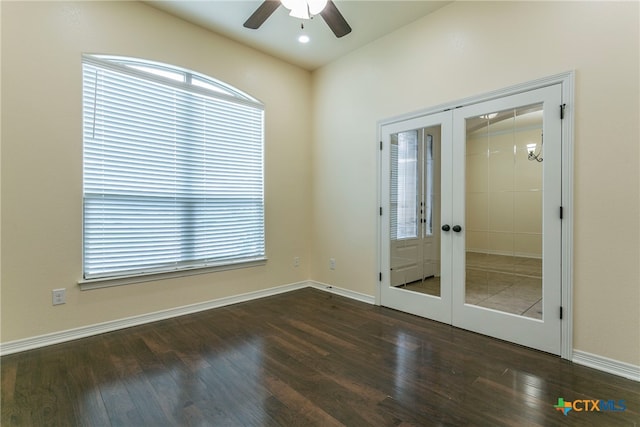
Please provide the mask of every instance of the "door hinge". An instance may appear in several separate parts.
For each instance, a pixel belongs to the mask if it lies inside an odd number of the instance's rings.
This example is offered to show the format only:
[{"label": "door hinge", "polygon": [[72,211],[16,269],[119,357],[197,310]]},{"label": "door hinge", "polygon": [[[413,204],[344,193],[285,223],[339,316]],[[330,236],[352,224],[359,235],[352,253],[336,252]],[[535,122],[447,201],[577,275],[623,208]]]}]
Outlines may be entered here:
[{"label": "door hinge", "polygon": [[563,317],[563,308],[564,307],[560,306],[560,318],[562,321]]},{"label": "door hinge", "polygon": [[561,219],[563,219],[563,208],[561,205],[559,210],[560,218]]},{"label": "door hinge", "polygon": [[383,214],[383,209],[381,206],[379,209],[379,215],[382,216]]},{"label": "door hinge", "polygon": [[379,280],[381,283],[382,279],[382,274],[383,273],[379,272]]},{"label": "door hinge", "polygon": [[566,103],[565,105],[564,103],[560,105],[560,118],[561,120],[564,119]]},{"label": "door hinge", "polygon": [[379,146],[381,151],[382,151],[383,147],[383,142],[381,139],[380,144]]}]

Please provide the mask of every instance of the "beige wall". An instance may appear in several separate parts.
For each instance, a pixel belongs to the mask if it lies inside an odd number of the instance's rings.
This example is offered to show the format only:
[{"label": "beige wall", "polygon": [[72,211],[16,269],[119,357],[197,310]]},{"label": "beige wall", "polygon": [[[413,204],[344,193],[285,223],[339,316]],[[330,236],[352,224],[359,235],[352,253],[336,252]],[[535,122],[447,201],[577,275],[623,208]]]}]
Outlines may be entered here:
[{"label": "beige wall", "polygon": [[[374,296],[377,288],[377,232],[376,223],[377,195],[377,121],[432,106],[571,70],[576,70],[575,138],[574,285],[574,348],[640,366],[640,307],[639,118],[639,4],[635,2],[456,2],[313,73],[314,108],[313,189],[314,226],[311,278]],[[328,258],[336,257],[336,270],[328,270]]]},{"label": "beige wall", "polygon": [[[2,236],[1,341],[5,342],[127,317],[306,280],[309,274],[310,157],[310,73],[216,35],[138,2],[79,2],[2,2]],[[224,81],[260,99],[266,106],[266,148],[265,155],[267,266],[89,291],[79,291],[77,281],[81,278],[82,168],[81,87],[81,56],[82,52],[112,54],[145,58],[188,68]],[[67,304],[55,307],[51,303],[51,289],[67,288]],[[293,256],[301,257],[301,267],[293,268]]]}]

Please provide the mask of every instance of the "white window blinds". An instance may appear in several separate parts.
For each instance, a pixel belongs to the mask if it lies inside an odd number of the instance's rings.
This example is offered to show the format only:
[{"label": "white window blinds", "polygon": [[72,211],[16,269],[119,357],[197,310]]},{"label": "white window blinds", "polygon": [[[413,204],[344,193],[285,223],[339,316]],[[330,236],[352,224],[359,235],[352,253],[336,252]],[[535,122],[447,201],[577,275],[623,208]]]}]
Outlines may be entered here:
[{"label": "white window blinds", "polygon": [[390,225],[391,239],[395,240],[418,237],[418,187],[419,183],[418,168],[418,132],[414,130],[391,135],[391,174]]},{"label": "white window blinds", "polygon": [[93,279],[126,276],[256,261],[265,258],[263,175],[263,109],[261,104],[249,99],[210,90],[190,83],[192,75],[187,72],[182,82],[124,65],[86,56],[83,60],[84,215],[84,279]]}]

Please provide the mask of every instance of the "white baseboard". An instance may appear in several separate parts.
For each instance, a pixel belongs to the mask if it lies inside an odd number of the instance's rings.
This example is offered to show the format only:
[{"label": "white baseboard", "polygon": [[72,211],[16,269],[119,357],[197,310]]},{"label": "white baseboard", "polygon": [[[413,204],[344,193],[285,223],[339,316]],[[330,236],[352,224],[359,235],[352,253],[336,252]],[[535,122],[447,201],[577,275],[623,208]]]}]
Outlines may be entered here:
[{"label": "white baseboard", "polygon": [[635,365],[601,356],[578,350],[574,350],[572,360],[574,363],[589,367],[629,379],[640,382],[640,366]]},{"label": "white baseboard", "polygon": [[328,292],[342,296],[355,300],[366,303],[371,304],[375,304],[375,297],[370,295],[365,294],[338,287],[320,282],[311,280],[307,282],[309,287],[310,287]]},{"label": "white baseboard", "polygon": [[203,302],[145,314],[62,331],[8,342],[0,344],[0,356],[16,353],[28,350],[65,342],[148,323],[180,316],[238,303],[266,297],[311,286],[307,281],[303,281],[262,290]]}]

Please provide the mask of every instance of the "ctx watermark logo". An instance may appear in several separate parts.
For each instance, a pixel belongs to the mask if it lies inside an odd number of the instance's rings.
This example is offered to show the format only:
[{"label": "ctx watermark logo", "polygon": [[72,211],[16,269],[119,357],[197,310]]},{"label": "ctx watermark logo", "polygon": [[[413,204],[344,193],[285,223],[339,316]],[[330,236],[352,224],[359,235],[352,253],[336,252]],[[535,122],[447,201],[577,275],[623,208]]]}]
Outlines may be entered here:
[{"label": "ctx watermark logo", "polygon": [[596,412],[613,411],[620,412],[626,410],[626,405],[624,400],[608,400],[600,399],[596,400],[586,399],[570,401],[565,401],[564,398],[558,398],[558,403],[554,407],[557,411],[561,411],[566,417],[570,411],[581,412]]}]

